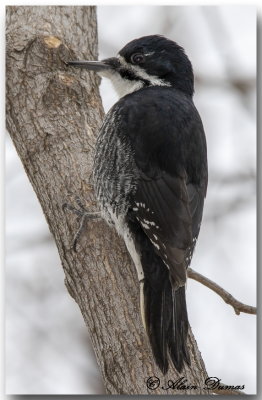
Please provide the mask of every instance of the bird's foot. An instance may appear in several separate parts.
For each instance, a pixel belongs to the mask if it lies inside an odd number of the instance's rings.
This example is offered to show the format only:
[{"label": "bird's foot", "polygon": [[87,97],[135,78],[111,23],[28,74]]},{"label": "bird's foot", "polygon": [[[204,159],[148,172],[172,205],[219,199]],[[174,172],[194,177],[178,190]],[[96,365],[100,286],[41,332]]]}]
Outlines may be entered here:
[{"label": "bird's foot", "polygon": [[89,219],[97,219],[101,218],[101,213],[99,212],[89,212],[83,205],[78,197],[77,196],[76,201],[76,202],[79,207],[79,209],[78,209],[67,203],[64,203],[62,206],[63,211],[67,210],[77,215],[79,222],[79,227],[74,237],[72,247],[75,252],[77,251],[76,248],[79,239],[83,231],[84,225],[85,227],[85,222]]}]

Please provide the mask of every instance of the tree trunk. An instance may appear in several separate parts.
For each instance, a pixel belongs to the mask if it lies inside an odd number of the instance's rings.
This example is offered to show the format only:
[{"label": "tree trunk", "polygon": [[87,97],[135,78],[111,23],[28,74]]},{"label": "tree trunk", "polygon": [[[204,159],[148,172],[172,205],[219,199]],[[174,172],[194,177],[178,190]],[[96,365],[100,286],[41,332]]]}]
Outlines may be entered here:
[{"label": "tree trunk", "polygon": [[[80,238],[77,253],[72,250],[72,241],[78,226],[77,216],[62,210],[63,203],[76,204],[77,196],[89,211],[96,211],[96,205],[90,180],[93,152],[97,133],[103,119],[103,112],[98,90],[98,80],[93,73],[68,68],[64,61],[77,58],[97,59],[97,32],[95,7],[33,6],[7,6],[7,33],[7,127],[32,185],[40,202],[48,223],[57,245],[65,275],[65,283],[70,294],[79,306],[87,326],[108,393],[113,394],[185,394],[184,390],[162,389],[169,379],[175,380],[179,378],[178,373],[172,368],[165,378],[155,365],[141,321],[139,307],[139,286],[134,267],[122,241],[103,221],[91,221],[86,224],[83,234]],[[197,385],[198,389],[186,390],[186,394],[207,394],[203,389],[206,376],[205,367],[191,331],[188,339],[191,358],[191,367],[186,367],[182,374],[190,385]],[[160,386],[154,390],[147,387],[146,381],[149,376],[158,376],[161,380]]]}]

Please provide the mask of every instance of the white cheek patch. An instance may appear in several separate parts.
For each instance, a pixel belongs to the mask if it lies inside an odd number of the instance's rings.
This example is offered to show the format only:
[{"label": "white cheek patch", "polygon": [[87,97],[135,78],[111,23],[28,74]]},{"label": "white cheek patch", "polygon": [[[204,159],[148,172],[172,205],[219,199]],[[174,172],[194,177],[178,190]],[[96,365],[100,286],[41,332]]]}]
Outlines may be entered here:
[{"label": "white cheek patch", "polygon": [[109,78],[113,86],[119,97],[122,97],[128,94],[138,90],[142,88],[143,86],[143,82],[138,80],[131,80],[125,79],[118,73],[112,70],[105,70],[105,71],[98,72],[101,77]]},{"label": "white cheek patch", "polygon": [[[117,55],[118,58],[122,66],[136,76],[137,76],[139,80],[132,80],[123,78],[117,71],[111,70],[105,70],[98,72],[99,76],[110,79],[113,86],[119,97],[122,97],[126,95],[136,91],[142,88],[144,85],[143,79],[149,82],[149,86],[172,86],[169,83],[155,76],[147,74],[145,70],[138,66],[129,64],[125,61],[124,57]],[[145,54],[150,55],[151,53]]]},{"label": "white cheek patch", "polygon": [[[126,68],[133,72],[136,76],[138,76],[143,79],[149,81],[151,86],[171,86],[171,84],[153,75],[149,75],[144,69],[136,65],[132,65],[126,62],[126,61],[123,56],[118,55],[117,57],[122,65]],[[149,53],[145,55],[149,55],[152,53]]]}]

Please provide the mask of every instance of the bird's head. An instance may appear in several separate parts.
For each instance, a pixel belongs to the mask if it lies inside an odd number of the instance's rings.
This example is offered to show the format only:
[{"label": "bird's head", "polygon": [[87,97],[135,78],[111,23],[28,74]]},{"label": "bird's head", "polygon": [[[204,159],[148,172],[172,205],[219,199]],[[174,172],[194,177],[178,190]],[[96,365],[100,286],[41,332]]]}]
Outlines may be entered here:
[{"label": "bird's head", "polygon": [[132,92],[148,86],[164,86],[176,88],[192,96],[194,89],[194,80],[191,62],[189,60],[182,47],[173,41],[158,35],[152,35],[139,38],[130,42],[121,49],[116,57],[109,58],[101,61],[69,61],[68,65],[81,67],[90,70],[96,71],[99,75],[110,79],[115,89],[120,97]]}]

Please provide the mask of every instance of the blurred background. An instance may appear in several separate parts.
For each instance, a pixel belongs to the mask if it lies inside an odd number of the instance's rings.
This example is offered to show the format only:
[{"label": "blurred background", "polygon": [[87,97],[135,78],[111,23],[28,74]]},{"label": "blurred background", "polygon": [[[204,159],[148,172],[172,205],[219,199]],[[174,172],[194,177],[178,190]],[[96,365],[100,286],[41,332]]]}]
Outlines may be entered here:
[{"label": "blurred background", "polygon": [[[209,185],[201,232],[191,267],[219,284],[239,300],[250,305],[256,305],[256,32],[256,7],[247,6],[98,6],[98,22],[100,58],[113,56],[130,40],[147,34],[161,34],[178,42],[186,51],[193,64],[195,75],[195,93],[194,100],[202,118],[207,137],[209,168]],[[60,260],[40,207],[9,137],[6,140],[6,393],[11,394],[101,394],[105,392],[98,368],[80,311],[66,290]],[[235,315],[233,308],[225,303],[214,293],[199,283],[189,279],[187,287],[187,299],[189,319],[209,376],[216,376],[229,385],[245,385],[245,393],[252,394],[256,393],[256,316],[245,314]],[[105,112],[118,100],[110,83],[104,80],[100,86]]]}]

